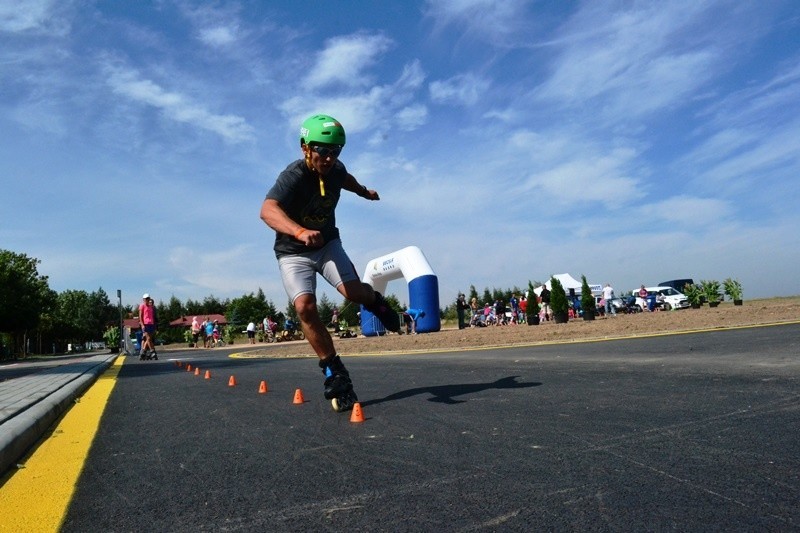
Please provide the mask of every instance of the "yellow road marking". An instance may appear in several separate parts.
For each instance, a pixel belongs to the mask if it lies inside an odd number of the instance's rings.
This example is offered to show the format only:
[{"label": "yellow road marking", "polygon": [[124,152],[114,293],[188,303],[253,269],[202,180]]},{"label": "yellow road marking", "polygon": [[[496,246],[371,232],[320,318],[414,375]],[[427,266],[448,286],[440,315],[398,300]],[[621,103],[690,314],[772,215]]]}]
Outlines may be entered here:
[{"label": "yellow road marking", "polygon": [[78,479],[99,426],[100,419],[114,386],[125,357],[121,356],[86,392],[58,423],[52,433],[44,437],[39,446],[22,460],[24,467],[5,475],[0,486],[0,531],[19,532],[47,531],[51,532],[59,530],[77,485]]}]

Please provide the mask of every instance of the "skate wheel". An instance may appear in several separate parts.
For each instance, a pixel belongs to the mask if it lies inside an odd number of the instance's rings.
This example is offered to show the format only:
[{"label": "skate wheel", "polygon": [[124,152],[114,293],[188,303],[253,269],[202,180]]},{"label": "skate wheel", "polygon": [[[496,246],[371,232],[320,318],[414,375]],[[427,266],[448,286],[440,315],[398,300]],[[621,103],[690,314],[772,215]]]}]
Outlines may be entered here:
[{"label": "skate wheel", "polygon": [[352,409],[354,402],[349,398],[335,398],[331,400],[332,408],[335,412],[344,412]]},{"label": "skate wheel", "polygon": [[343,412],[352,409],[353,405],[358,401],[357,396],[353,393],[351,393],[339,398],[333,398],[331,401],[332,409],[336,412]]}]

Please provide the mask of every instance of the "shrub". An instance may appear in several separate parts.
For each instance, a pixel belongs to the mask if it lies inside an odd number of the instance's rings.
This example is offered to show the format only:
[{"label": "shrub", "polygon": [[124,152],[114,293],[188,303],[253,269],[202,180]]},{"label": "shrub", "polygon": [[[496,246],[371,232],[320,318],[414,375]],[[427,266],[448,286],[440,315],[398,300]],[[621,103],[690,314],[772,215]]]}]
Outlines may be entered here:
[{"label": "shrub", "polygon": [[538,317],[540,311],[540,307],[538,301],[537,296],[534,290],[533,283],[529,280],[528,287],[527,303],[526,314],[526,319],[529,324],[533,324]]},{"label": "shrub", "polygon": [[557,278],[553,277],[551,279],[551,297],[550,306],[554,315],[560,314],[567,315],[569,307],[567,296],[562,284]]},{"label": "shrub", "polygon": [[720,299],[720,283],[715,280],[707,280],[705,281],[701,281],[702,291],[704,297],[709,303],[718,302]]},{"label": "shrub", "polygon": [[728,295],[731,300],[742,300],[742,286],[740,281],[728,278],[723,281],[724,292]]},{"label": "shrub", "polygon": [[584,314],[588,314],[593,315],[596,313],[596,304],[595,299],[589,287],[587,279],[585,275],[582,275],[581,300],[581,307]]}]

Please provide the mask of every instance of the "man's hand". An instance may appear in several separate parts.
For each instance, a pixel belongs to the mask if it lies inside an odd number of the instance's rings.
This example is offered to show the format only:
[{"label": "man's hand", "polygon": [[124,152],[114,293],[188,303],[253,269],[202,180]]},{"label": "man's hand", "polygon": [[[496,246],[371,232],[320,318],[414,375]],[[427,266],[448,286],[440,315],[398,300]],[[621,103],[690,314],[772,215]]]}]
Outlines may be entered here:
[{"label": "man's hand", "polygon": [[306,246],[315,248],[320,247],[324,244],[324,240],[322,236],[321,232],[315,230],[305,229],[296,235],[296,238]]},{"label": "man's hand", "polygon": [[376,190],[367,189],[365,186],[364,188],[364,192],[362,194],[363,197],[370,200],[375,201],[380,200],[380,198]]}]

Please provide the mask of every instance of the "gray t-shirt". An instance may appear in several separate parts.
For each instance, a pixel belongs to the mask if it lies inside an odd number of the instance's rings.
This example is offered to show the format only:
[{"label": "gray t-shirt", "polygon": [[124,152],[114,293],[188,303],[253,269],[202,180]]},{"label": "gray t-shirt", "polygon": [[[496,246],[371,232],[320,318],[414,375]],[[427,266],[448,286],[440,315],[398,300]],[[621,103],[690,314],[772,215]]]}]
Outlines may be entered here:
[{"label": "gray t-shirt", "polygon": [[[319,176],[308,167],[302,158],[289,165],[278,177],[276,182],[267,193],[266,198],[277,201],[290,218],[305,228],[321,231],[325,244],[340,237],[335,221],[335,209],[338,203],[343,183],[348,174],[344,164],[337,160],[324,179],[324,197],[322,193]],[[292,236],[277,232],[274,247],[277,257],[314,251]]]}]

